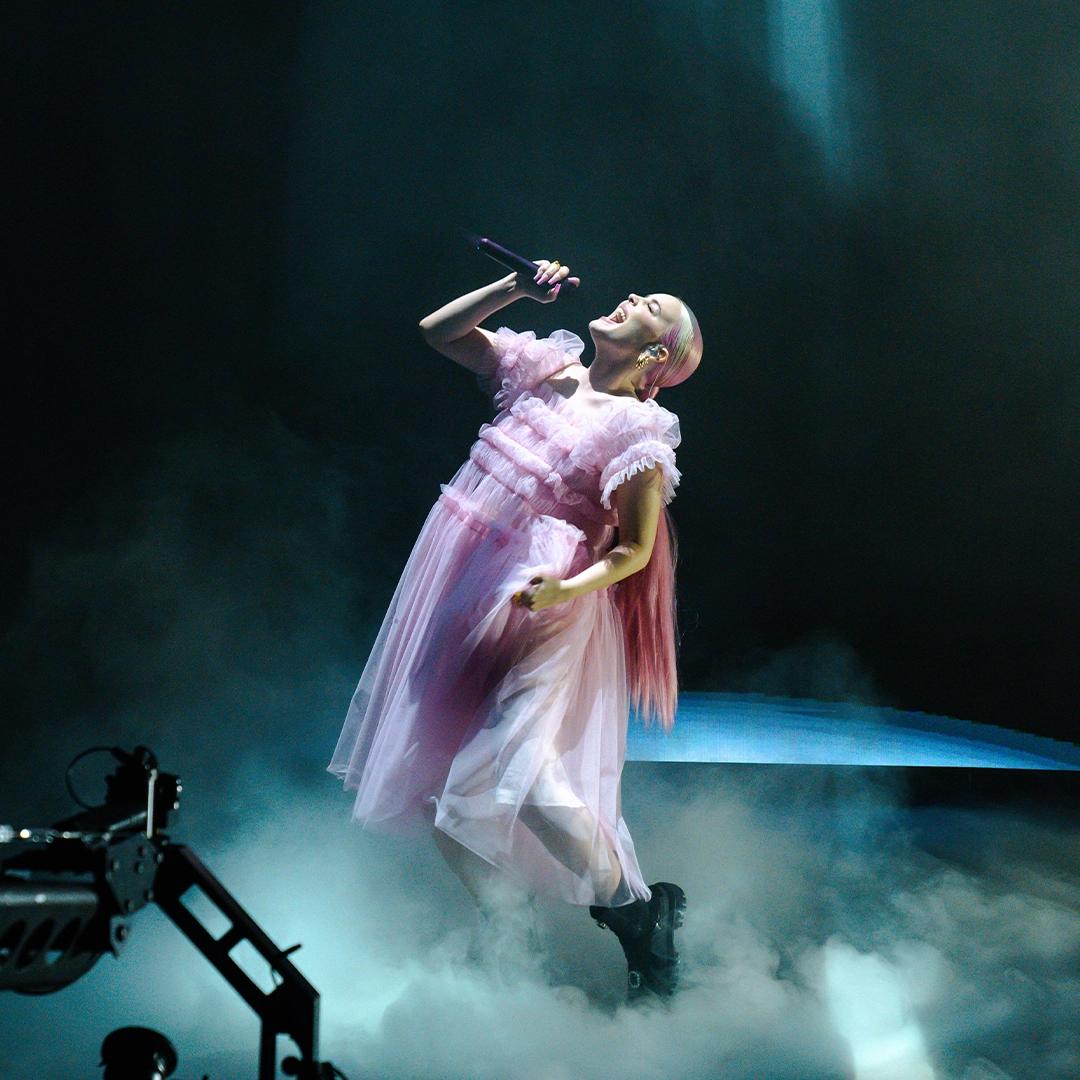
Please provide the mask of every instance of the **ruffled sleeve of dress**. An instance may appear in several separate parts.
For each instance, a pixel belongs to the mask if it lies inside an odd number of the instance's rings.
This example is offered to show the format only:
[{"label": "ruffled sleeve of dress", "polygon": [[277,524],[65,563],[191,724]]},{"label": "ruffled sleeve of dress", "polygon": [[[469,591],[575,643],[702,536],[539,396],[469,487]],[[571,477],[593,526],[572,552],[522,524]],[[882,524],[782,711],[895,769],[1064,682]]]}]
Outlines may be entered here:
[{"label": "ruffled sleeve of dress", "polygon": [[509,408],[523,392],[534,389],[541,382],[563,368],[578,360],[584,348],[583,339],[564,329],[555,330],[549,337],[538,339],[533,331],[516,332],[504,326],[499,328],[494,338],[495,366],[492,372],[479,377],[478,382],[486,394],[493,398],[495,405],[500,411]]},{"label": "ruffled sleeve of dress", "polygon": [[673,500],[681,475],[676,465],[675,450],[682,440],[677,415],[660,406],[652,399],[619,411],[609,422],[603,443],[607,463],[600,475],[601,504],[606,509],[611,509],[612,496],[619,485],[636,474],[658,465],[662,474],[662,502],[665,507]]}]

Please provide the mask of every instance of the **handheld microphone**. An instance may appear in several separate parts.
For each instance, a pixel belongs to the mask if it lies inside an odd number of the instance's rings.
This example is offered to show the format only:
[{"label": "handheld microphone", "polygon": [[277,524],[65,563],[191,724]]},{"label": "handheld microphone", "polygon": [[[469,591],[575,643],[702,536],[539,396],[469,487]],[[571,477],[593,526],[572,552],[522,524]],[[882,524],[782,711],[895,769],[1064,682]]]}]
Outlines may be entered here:
[{"label": "handheld microphone", "polygon": [[[538,264],[511,251],[486,237],[481,237],[472,233],[466,233],[469,242],[477,250],[509,269],[533,279],[540,268]],[[571,279],[567,278],[560,283],[564,286],[574,284]]]}]

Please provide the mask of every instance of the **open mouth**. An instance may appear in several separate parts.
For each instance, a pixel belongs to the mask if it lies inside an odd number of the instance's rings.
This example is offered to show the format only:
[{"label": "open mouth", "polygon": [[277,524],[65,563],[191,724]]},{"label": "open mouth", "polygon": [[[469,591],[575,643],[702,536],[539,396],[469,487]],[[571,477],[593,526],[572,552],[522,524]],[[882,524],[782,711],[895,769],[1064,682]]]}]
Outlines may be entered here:
[{"label": "open mouth", "polygon": [[623,322],[626,320],[627,314],[624,309],[620,306],[610,315],[601,317],[603,320],[618,324]]}]

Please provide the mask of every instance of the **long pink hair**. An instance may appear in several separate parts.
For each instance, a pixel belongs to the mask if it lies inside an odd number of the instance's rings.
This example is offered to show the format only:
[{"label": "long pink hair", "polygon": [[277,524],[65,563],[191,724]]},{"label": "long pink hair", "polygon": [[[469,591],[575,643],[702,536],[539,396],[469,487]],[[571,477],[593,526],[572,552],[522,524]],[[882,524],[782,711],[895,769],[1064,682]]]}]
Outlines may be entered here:
[{"label": "long pink hair", "polygon": [[644,568],[613,586],[615,604],[622,622],[631,707],[640,712],[648,728],[653,717],[658,718],[666,733],[673,728],[678,693],[677,660],[678,643],[675,568],[677,561],[677,538],[671,512],[665,506],[659,518],[651,558]]},{"label": "long pink hair", "polygon": [[[675,571],[678,557],[678,542],[674,519],[666,505],[659,516],[651,557],[644,568],[613,586],[615,603],[622,622],[631,707],[637,710],[648,727],[655,716],[666,732],[670,732],[674,724],[678,692],[677,659],[679,638],[678,633]],[[701,332],[696,317],[683,302],[681,317],[661,340],[668,350],[670,359],[654,366],[639,388],[638,395],[641,400],[654,399],[660,389],[684,381],[697,367],[703,351]]]}]

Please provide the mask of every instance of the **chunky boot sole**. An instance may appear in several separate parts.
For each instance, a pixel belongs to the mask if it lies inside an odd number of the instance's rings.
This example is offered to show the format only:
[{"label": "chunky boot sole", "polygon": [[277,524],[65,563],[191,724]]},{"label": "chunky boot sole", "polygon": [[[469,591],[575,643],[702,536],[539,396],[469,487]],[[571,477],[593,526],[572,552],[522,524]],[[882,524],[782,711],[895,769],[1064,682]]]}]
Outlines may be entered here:
[{"label": "chunky boot sole", "polygon": [[686,896],[680,886],[670,883],[660,882],[650,886],[653,896],[655,919],[646,938],[643,968],[643,983],[648,990],[660,997],[669,997],[674,994],[678,984],[679,956],[674,943],[674,931],[683,926],[686,907]]},{"label": "chunky boot sole", "polygon": [[661,882],[650,886],[653,899],[646,904],[640,901],[622,908],[590,907],[590,914],[601,928],[611,929],[618,938],[627,962],[627,997],[630,1002],[651,994],[661,997],[670,997],[677,987],[679,958],[674,945],[674,930],[683,925],[686,902],[685,893],[678,885]]}]

